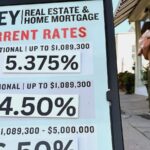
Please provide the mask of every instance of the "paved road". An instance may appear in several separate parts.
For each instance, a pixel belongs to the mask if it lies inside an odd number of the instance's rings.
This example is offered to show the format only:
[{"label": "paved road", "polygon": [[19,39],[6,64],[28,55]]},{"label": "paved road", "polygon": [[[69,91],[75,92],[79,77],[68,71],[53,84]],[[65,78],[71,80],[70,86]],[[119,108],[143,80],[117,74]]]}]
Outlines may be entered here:
[{"label": "paved road", "polygon": [[125,147],[125,150],[150,150],[150,116],[148,106],[148,102],[146,101],[146,97],[138,95],[127,95],[122,93],[120,94],[121,106],[122,113],[123,131]]}]

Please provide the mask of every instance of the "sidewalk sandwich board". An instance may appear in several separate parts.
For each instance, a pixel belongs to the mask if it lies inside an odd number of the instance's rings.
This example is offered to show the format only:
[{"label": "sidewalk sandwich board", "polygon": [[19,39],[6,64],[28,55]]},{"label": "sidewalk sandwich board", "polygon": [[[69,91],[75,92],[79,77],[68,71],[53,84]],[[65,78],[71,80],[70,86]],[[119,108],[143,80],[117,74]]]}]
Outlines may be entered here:
[{"label": "sidewalk sandwich board", "polygon": [[115,48],[113,32],[111,0],[74,1],[22,0],[6,0],[0,2],[0,96],[0,150],[94,150],[123,150],[122,130],[121,125],[119,102],[117,86]]}]

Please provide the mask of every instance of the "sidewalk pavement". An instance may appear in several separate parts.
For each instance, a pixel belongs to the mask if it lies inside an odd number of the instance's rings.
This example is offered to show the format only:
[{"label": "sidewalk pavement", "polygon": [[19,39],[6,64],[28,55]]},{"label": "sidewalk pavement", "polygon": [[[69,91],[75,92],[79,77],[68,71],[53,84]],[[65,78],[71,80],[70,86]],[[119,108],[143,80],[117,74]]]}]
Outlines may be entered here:
[{"label": "sidewalk pavement", "polygon": [[148,107],[148,101],[146,101],[146,97],[145,96],[135,95],[125,95],[127,94],[120,93],[120,98],[122,115],[123,131],[124,140],[125,150],[150,150],[150,115]]}]

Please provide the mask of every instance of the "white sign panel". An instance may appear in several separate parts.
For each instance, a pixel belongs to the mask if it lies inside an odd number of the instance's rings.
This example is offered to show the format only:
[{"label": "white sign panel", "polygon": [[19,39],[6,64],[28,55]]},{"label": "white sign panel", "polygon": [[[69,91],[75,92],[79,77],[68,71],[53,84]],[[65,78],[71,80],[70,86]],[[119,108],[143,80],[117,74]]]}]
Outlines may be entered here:
[{"label": "white sign panel", "polygon": [[36,4],[12,6],[3,6],[0,10],[0,100],[0,140],[0,149],[5,150],[59,150],[112,150],[112,141],[110,120],[109,103],[106,99],[106,93],[108,90],[108,81],[106,59],[106,49],[105,30],[103,6],[103,1],[83,1],[81,2],[47,3],[43,4]]}]

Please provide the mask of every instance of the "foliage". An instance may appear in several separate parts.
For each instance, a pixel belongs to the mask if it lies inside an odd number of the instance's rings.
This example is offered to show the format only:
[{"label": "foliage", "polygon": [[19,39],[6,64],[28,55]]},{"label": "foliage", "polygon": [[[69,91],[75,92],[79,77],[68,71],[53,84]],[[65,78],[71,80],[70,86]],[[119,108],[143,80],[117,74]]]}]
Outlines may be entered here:
[{"label": "foliage", "polygon": [[135,79],[135,75],[134,74],[127,71],[123,72],[122,72],[118,74],[119,88],[121,90],[126,92],[126,94],[130,94],[134,93]]},{"label": "foliage", "polygon": [[148,83],[148,70],[149,66],[145,67],[143,67],[143,70],[141,72],[142,77],[141,79],[145,85],[146,84]]}]

